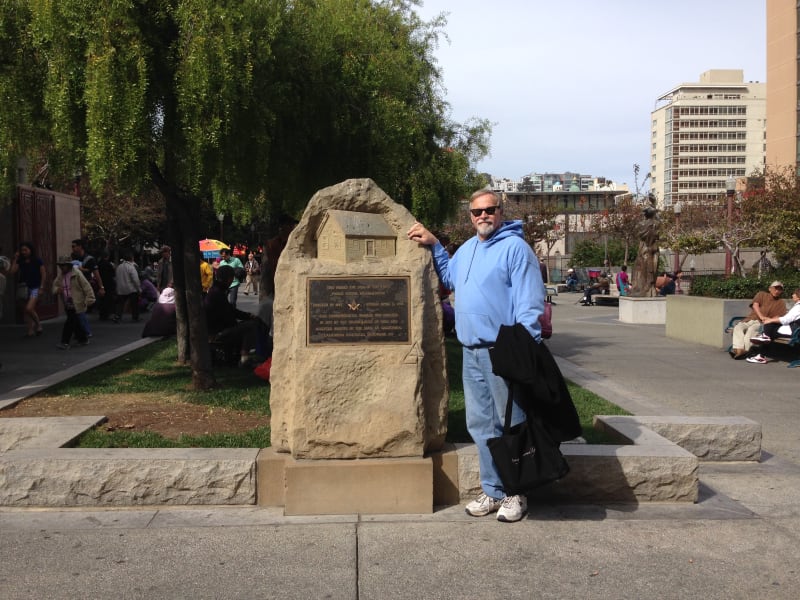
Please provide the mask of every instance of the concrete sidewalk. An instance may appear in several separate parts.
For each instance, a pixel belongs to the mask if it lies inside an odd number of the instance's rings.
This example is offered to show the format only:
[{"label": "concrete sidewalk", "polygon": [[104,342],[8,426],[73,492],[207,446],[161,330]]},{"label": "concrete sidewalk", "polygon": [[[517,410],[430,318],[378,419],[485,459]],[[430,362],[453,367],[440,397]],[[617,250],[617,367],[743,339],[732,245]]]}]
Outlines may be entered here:
[{"label": "concrete sidewalk", "polygon": [[[701,499],[696,505],[556,505],[545,501],[531,506],[529,517],[516,525],[467,517],[460,506],[425,515],[379,516],[284,517],[279,510],[258,507],[80,510],[0,509],[0,586],[3,598],[60,598],[113,596],[132,598],[571,598],[796,598],[800,589],[800,570],[796,564],[800,542],[800,476],[798,371],[779,363],[758,365],[732,360],[722,350],[666,339],[663,327],[620,324],[615,307],[583,307],[574,305],[570,294],[556,297],[553,337],[549,344],[567,377],[640,415],[746,416],[763,424],[763,458],[760,464],[722,463],[701,465]],[[42,378],[60,368],[30,356],[27,368]]]}]

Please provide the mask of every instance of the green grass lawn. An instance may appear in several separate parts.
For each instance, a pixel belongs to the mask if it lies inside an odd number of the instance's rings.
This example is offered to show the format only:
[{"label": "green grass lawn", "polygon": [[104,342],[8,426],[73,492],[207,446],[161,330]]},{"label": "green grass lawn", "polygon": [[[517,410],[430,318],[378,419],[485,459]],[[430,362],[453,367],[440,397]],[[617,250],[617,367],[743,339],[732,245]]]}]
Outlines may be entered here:
[{"label": "green grass lawn", "polygon": [[[254,376],[250,369],[220,368],[214,371],[220,386],[212,390],[200,392],[190,390],[191,376],[189,369],[175,364],[176,347],[174,341],[159,341],[71,379],[47,391],[46,396],[70,395],[74,396],[116,393],[160,393],[174,395],[183,401],[210,406],[218,406],[269,415],[269,386]],[[184,436],[177,440],[168,439],[152,432],[108,431],[97,428],[86,433],[76,442],[79,447],[266,447],[270,445],[269,427],[260,427],[244,433],[197,436]],[[461,347],[453,338],[447,338],[446,343],[450,396],[447,440],[451,442],[471,442],[466,429],[463,387],[461,380]],[[631,414],[600,397],[568,381],[569,389],[579,414],[584,436],[589,443],[609,443],[612,441],[592,428],[593,416],[599,414]]]}]

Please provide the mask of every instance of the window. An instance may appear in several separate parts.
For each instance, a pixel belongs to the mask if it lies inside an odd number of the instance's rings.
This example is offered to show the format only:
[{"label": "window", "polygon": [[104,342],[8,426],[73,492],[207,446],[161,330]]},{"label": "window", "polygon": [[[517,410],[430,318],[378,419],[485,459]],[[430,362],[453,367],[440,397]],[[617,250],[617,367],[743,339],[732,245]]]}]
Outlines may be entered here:
[{"label": "window", "polygon": [[376,257],[375,246],[375,240],[365,240],[365,255],[368,257]]}]

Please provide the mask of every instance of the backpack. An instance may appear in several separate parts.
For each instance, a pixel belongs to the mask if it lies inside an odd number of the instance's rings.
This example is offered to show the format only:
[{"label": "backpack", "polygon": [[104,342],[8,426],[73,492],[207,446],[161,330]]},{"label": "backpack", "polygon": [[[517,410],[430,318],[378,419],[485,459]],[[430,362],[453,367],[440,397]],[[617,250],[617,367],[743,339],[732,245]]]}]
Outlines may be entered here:
[{"label": "backpack", "polygon": [[246,276],[246,272],[244,268],[242,267],[235,267],[234,271],[234,275],[239,282],[241,282],[245,280]]}]

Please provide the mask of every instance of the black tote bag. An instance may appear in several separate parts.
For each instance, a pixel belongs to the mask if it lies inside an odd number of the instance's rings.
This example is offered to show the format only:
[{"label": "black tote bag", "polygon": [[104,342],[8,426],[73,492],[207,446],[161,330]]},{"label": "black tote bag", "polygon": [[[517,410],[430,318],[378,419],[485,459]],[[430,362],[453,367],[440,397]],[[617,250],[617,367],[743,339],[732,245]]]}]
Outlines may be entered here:
[{"label": "black tote bag", "polygon": [[569,466],[559,448],[559,444],[548,434],[540,418],[529,414],[525,421],[513,427],[510,426],[512,411],[513,384],[509,383],[509,393],[502,436],[487,440],[487,444],[507,495],[515,495],[524,494],[540,486],[564,477],[569,471]]}]

